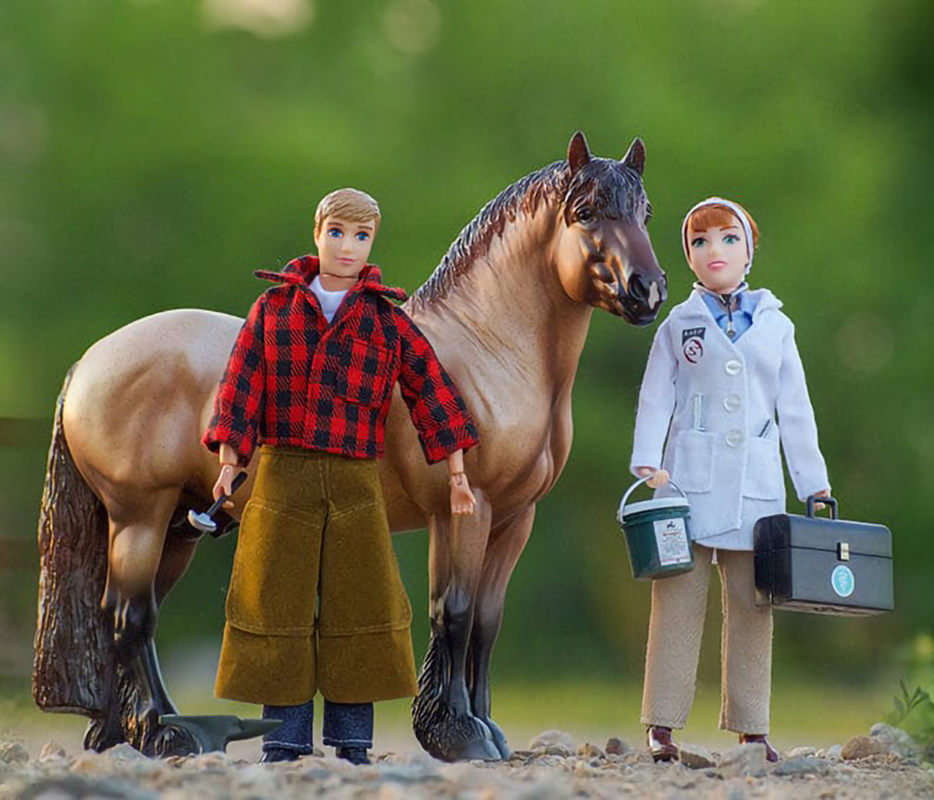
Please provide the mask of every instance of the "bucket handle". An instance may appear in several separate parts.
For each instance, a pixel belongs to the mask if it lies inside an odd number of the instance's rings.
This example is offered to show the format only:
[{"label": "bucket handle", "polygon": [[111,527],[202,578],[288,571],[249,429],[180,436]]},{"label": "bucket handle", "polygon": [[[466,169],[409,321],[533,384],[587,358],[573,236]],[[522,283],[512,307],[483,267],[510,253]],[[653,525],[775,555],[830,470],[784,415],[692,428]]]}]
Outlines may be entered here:
[{"label": "bucket handle", "polygon": [[[648,475],[638,480],[629,487],[622,499],[617,516],[617,520],[621,523],[625,512],[625,509],[628,498],[637,487],[651,479],[653,475]],[[687,495],[674,481],[669,478],[668,483],[679,492],[687,500]]]}]

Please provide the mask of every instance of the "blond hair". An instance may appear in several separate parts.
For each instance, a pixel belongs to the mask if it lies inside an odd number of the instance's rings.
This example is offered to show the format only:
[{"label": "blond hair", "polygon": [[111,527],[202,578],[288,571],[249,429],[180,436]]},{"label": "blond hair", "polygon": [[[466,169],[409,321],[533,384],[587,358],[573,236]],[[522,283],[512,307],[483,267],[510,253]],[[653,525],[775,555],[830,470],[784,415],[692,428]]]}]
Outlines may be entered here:
[{"label": "blond hair", "polygon": [[372,220],[374,224],[374,235],[378,231],[381,219],[379,207],[375,199],[365,192],[351,188],[342,188],[334,191],[325,196],[319,203],[315,215],[315,225],[314,229],[315,237],[319,234],[324,221],[328,216],[335,216],[351,222],[367,222]]}]

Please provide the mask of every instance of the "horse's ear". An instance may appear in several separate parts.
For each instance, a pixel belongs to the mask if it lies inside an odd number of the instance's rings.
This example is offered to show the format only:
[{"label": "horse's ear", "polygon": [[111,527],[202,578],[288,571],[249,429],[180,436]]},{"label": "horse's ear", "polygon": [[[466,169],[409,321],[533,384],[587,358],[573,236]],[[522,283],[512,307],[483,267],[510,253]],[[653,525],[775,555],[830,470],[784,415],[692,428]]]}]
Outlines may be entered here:
[{"label": "horse's ear", "polygon": [[577,131],[571,139],[568,148],[568,161],[572,175],[576,173],[589,162],[591,157],[585,136],[582,131]]},{"label": "horse's ear", "polygon": [[632,142],[626,154],[622,160],[623,165],[633,169],[641,176],[643,175],[646,154],[644,143],[641,138],[637,137]]}]

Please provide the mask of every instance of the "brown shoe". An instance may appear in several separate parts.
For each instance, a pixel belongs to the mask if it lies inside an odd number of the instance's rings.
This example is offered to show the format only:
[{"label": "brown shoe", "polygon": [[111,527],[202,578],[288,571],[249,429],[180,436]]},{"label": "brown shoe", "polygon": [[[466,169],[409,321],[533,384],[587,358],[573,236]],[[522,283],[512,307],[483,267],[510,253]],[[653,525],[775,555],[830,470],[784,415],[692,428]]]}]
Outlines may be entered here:
[{"label": "brown shoe", "polygon": [[648,746],[655,762],[663,761],[668,762],[679,759],[679,753],[678,746],[673,742],[671,737],[672,731],[671,727],[659,726],[650,726],[647,732]]},{"label": "brown shoe", "polygon": [[767,735],[763,734],[739,734],[739,740],[740,744],[749,744],[760,743],[765,746],[767,762],[777,763],[780,759],[778,752],[772,747],[768,740]]}]

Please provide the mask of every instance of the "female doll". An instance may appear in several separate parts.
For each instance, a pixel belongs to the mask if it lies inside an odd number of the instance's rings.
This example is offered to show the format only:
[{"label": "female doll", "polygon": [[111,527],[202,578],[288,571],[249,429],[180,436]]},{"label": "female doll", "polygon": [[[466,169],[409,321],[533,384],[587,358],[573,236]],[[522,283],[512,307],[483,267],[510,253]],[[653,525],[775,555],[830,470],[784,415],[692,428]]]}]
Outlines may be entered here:
[{"label": "female doll", "polygon": [[785,512],[785,489],[779,448],[780,442],[799,499],[829,494],[829,482],[791,321],[780,309],[782,304],[768,289],[751,290],[746,282],[759,234],[755,221],[740,205],[714,196],[695,205],[683,220],[682,235],[684,254],[697,279],[690,297],[672,310],[655,335],[641,388],[631,464],[632,471],[665,497],[674,493],[668,485],[669,476],[689,496],[695,570],[653,582],[642,714],[655,760],[679,758],[670,732],[685,725],[693,699],[711,563],[717,563],[722,585],[722,699],[719,728],[738,732],[740,743],[763,743],[770,762],[779,757],[768,741],[772,628],[771,607],[755,605],[753,528],[758,518]]}]

